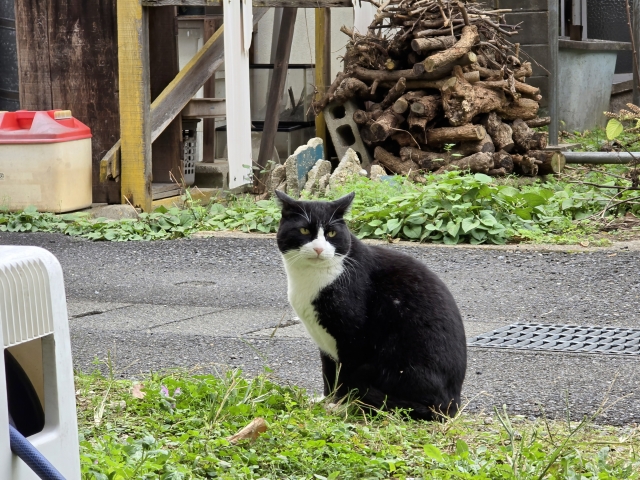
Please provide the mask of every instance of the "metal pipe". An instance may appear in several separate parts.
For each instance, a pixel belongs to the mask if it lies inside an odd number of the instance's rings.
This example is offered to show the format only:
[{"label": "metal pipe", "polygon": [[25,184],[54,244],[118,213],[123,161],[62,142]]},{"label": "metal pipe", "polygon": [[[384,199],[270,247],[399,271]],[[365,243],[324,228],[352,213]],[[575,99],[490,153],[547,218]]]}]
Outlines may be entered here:
[{"label": "metal pipe", "polygon": [[640,152],[633,152],[633,156],[625,152],[561,152],[565,155],[566,164],[626,164],[631,162],[635,159],[640,161]]},{"label": "metal pipe", "polygon": [[548,97],[549,113],[551,120],[549,127],[549,133],[548,144],[554,146],[558,145],[559,122],[558,115],[558,42],[559,38],[558,31],[559,23],[558,0],[548,0],[548,21],[549,55],[549,76]]}]

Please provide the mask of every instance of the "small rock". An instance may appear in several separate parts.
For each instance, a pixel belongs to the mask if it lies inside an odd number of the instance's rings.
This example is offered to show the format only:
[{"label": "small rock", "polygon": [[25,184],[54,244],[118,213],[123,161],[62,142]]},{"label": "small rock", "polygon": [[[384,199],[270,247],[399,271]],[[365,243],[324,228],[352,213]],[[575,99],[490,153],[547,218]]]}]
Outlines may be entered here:
[{"label": "small rock", "polygon": [[271,173],[269,181],[269,187],[268,189],[271,193],[286,180],[286,169],[285,165],[277,165]]},{"label": "small rock", "polygon": [[490,425],[494,423],[493,418],[489,417],[486,417],[484,420],[484,424],[486,425]]},{"label": "small rock", "polygon": [[287,184],[287,194],[295,198],[299,197],[301,188],[304,188],[309,171],[315,166],[318,160],[323,159],[324,156],[322,139],[316,137],[308,141],[306,145],[299,146],[291,156],[285,161]]},{"label": "small rock", "polygon": [[129,205],[106,205],[104,206],[100,206],[96,208],[92,208],[90,211],[92,218],[105,218],[110,220],[133,219],[138,218],[138,211]]},{"label": "small rock", "polygon": [[359,175],[365,177],[369,176],[368,175],[367,171],[365,169],[361,169],[359,172]]},{"label": "small rock", "polygon": [[319,188],[319,180],[328,174],[331,175],[331,162],[324,160],[318,160],[314,166],[309,172],[307,176],[308,179],[304,187],[304,191],[310,193],[315,193]]},{"label": "small rock", "polygon": [[328,187],[329,182],[331,175],[330,173],[321,177],[318,182],[318,191],[323,192],[325,192]]},{"label": "small rock", "polygon": [[386,172],[384,168],[382,166],[378,165],[371,165],[370,179],[374,181],[379,181],[381,176],[386,176]]},{"label": "small rock", "polygon": [[328,188],[330,189],[335,187],[335,186],[344,184],[350,177],[359,175],[362,168],[361,165],[360,160],[357,154],[353,149],[349,148],[330,178]]}]

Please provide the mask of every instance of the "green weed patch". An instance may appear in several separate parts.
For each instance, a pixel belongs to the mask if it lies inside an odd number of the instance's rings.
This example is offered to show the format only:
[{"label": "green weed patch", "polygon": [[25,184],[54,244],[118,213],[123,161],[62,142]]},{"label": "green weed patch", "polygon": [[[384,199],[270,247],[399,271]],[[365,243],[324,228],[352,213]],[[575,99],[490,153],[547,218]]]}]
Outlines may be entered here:
[{"label": "green weed patch", "polygon": [[[588,421],[578,422],[530,420],[518,416],[511,418],[503,411],[492,416],[462,414],[441,424],[408,420],[401,412],[364,417],[355,404],[330,404],[325,401],[313,402],[303,391],[274,384],[263,376],[250,380],[243,379],[238,372],[230,372],[224,378],[178,373],[166,375],[155,374],[136,382],[80,374],[76,378],[82,473],[84,480],[161,479],[369,479],[410,478],[435,479],[638,479],[640,474],[638,427],[619,428],[599,426]],[[269,429],[253,442],[246,440],[233,445],[226,439],[257,417],[265,418]]]},{"label": "green weed patch", "polygon": [[[485,243],[502,244],[508,241],[562,241],[572,238],[582,238],[598,231],[597,225],[590,221],[607,206],[606,216],[613,218],[640,209],[640,202],[623,203],[636,196],[634,191],[621,191],[611,200],[616,191],[584,183],[562,181],[536,182],[519,186],[516,179],[497,179],[481,174],[470,175],[452,172],[447,174],[429,176],[425,185],[415,184],[400,177],[390,177],[388,181],[374,182],[364,178],[356,178],[331,193],[329,200],[351,191],[356,191],[356,198],[347,219],[350,228],[361,238],[395,239],[452,244],[462,243],[479,244]],[[57,215],[38,212],[31,207],[15,214],[0,210],[0,231],[19,232],[54,232],[96,240],[120,241],[170,239],[186,237],[198,231],[236,230],[246,232],[271,233],[277,231],[280,215],[279,206],[272,200],[254,201],[251,196],[230,196],[204,205],[189,201],[184,209],[162,207],[151,213],[141,213],[134,219],[111,221],[104,219],[91,219],[87,213]],[[598,172],[589,175],[609,186],[622,185],[627,181]]]}]

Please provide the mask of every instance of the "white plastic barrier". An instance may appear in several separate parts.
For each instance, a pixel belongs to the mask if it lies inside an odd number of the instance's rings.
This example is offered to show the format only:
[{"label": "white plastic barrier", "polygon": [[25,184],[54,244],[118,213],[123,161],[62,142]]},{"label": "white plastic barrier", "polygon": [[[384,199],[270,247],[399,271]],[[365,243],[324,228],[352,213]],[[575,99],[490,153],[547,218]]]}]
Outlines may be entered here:
[{"label": "white plastic barrier", "polygon": [[[33,247],[10,247],[0,246],[0,342],[15,358],[28,376],[44,408],[44,429],[27,438],[68,480],[80,480],[79,450],[73,372],[67,313],[62,270],[56,258],[44,249]],[[0,355],[0,417],[0,479],[23,480],[37,480],[37,476],[17,457],[11,453],[9,441],[9,419],[4,355]]]}]

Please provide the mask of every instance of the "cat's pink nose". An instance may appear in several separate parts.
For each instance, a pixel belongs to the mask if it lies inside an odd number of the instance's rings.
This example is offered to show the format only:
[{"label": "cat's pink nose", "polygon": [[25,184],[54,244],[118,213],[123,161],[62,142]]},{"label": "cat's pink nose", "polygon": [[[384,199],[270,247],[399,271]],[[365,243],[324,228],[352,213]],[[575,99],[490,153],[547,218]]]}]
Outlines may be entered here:
[{"label": "cat's pink nose", "polygon": [[315,247],[314,250],[318,255],[318,256],[323,252],[323,248],[317,247]]}]

